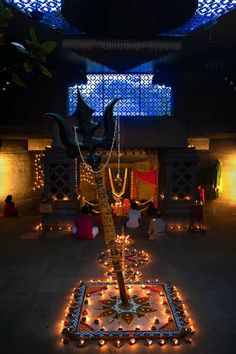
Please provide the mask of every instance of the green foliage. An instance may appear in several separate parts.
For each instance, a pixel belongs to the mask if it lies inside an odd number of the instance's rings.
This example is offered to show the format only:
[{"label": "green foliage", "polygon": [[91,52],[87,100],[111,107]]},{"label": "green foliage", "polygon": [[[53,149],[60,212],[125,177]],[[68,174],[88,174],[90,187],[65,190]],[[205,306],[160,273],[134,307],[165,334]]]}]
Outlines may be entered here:
[{"label": "green foliage", "polygon": [[41,46],[42,53],[45,57],[46,56],[52,52],[55,48],[56,47],[56,43],[53,41],[46,41],[42,43]]},{"label": "green foliage", "polygon": [[4,6],[1,0],[0,1],[0,31],[2,27],[3,28],[7,28],[9,25],[10,21],[13,16],[12,11],[8,8]]},{"label": "green foliage", "polygon": [[43,65],[39,63],[38,64],[38,65],[40,69],[41,73],[50,78],[52,78],[52,75],[50,71]]},{"label": "green foliage", "polygon": [[24,70],[25,68],[26,73],[31,73],[32,71],[32,66],[30,62],[29,61],[25,61],[23,64],[24,66]]},{"label": "green foliage", "polygon": [[[4,34],[5,29],[9,26],[10,21],[13,16],[12,12],[9,8],[5,7],[1,0],[0,1],[0,45],[4,48],[5,52],[9,51],[8,59],[4,65],[4,69],[0,70],[0,79],[1,75],[15,83],[18,87],[27,88],[25,80],[29,75],[33,75],[38,72],[50,78],[52,77],[52,75],[48,68],[45,65],[48,55],[53,52],[56,46],[56,42],[52,41],[46,41],[41,44],[39,40],[35,31],[31,26],[29,29],[29,38],[25,39],[25,47],[20,43],[11,42],[11,44],[7,43],[5,39]],[[14,59],[14,63],[12,63],[12,59]],[[11,63],[10,65],[7,63]]]},{"label": "green foliage", "polygon": [[46,56],[52,52],[55,48],[56,47],[56,43],[52,41],[48,41],[41,43],[43,44],[40,43],[34,30],[31,26],[29,29],[29,33],[30,39],[24,39],[27,44],[27,48],[29,52],[30,57],[40,62],[45,62],[46,60]]},{"label": "green foliage", "polygon": [[17,74],[13,73],[10,74],[10,75],[13,82],[18,86],[23,88],[27,88],[27,86],[24,82]]}]

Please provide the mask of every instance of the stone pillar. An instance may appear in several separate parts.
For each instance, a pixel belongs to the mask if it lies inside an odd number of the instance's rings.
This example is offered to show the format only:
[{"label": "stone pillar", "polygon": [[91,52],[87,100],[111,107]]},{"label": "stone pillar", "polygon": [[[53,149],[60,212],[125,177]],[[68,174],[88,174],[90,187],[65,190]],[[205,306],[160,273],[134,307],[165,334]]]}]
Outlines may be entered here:
[{"label": "stone pillar", "polygon": [[[44,186],[44,198],[50,198],[62,200],[62,199],[77,200],[76,189],[76,179],[75,168],[76,164],[75,159],[69,158],[66,154],[66,150],[62,148],[52,149],[46,149],[44,160],[44,173],[45,177]],[[79,171],[77,171],[77,184],[79,180]]]},{"label": "stone pillar", "polygon": [[165,197],[162,201],[162,207],[166,214],[187,214],[192,204],[193,200],[196,200],[197,178],[197,172],[198,158],[195,149],[183,148],[170,148],[164,152],[161,158],[160,193]]},{"label": "stone pillar", "polygon": [[78,214],[80,203],[77,197],[77,189],[79,181],[79,166],[74,159],[68,157],[64,148],[58,148],[47,149],[45,153],[44,162],[44,199],[41,205],[40,209],[42,217],[42,222],[43,234],[48,233],[52,227],[53,231],[61,228],[61,230],[68,230],[73,224],[75,218]]}]

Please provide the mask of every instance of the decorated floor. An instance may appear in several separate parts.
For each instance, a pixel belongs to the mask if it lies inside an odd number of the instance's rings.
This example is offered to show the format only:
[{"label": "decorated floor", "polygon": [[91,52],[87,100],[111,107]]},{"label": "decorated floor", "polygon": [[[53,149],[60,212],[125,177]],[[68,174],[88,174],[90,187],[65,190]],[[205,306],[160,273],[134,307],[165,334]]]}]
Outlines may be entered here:
[{"label": "decorated floor", "polygon": [[1,277],[0,288],[1,331],[0,354],[75,354],[79,352],[90,354],[100,352],[112,354],[118,353],[127,354],[134,352],[141,354],[156,352],[186,354],[235,354],[235,337],[236,319],[235,304],[236,284],[234,278],[236,243],[235,235],[236,223],[235,216],[205,214],[205,220],[207,231],[205,236],[200,233],[189,234],[186,230],[173,232],[170,240],[163,242],[147,241],[145,223],[135,236],[135,247],[140,250],[145,250],[150,257],[150,262],[140,268],[144,274],[142,279],[151,280],[158,278],[162,282],[176,287],[189,317],[196,333],[192,336],[192,344],[180,339],[180,345],[175,346],[169,342],[161,346],[157,337],[149,348],[144,339],[136,340],[135,346],[126,339],[122,341],[120,348],[116,348],[112,341],[105,340],[105,344],[101,347],[97,339],[81,348],[78,340],[70,340],[68,345],[62,343],[62,321],[65,321],[65,314],[74,288],[79,286],[79,281],[89,282],[93,279],[102,279],[106,268],[98,264],[98,256],[105,249],[101,234],[92,242],[77,242],[66,234],[60,233],[44,240],[21,240],[20,235],[31,230],[40,221],[35,217],[22,217],[12,220],[10,225],[5,218],[0,220],[0,273]]},{"label": "decorated floor", "polygon": [[[97,339],[100,345],[104,345],[106,340],[112,341],[113,344],[118,347],[125,341],[132,345],[139,340],[144,340],[145,344],[151,346],[154,340],[158,340],[159,345],[163,345],[168,342],[174,345],[178,345],[183,338],[189,342],[191,342],[189,335],[194,332],[193,326],[189,327],[189,318],[187,317],[185,308],[176,289],[165,284],[157,282],[148,282],[140,284],[134,283],[125,284],[129,300],[129,307],[123,307],[120,299],[118,286],[114,283],[98,283],[81,283],[79,287],[74,290],[62,332],[65,336],[78,341],[78,346],[84,346],[92,340]],[[63,342],[67,343],[67,339]]]}]

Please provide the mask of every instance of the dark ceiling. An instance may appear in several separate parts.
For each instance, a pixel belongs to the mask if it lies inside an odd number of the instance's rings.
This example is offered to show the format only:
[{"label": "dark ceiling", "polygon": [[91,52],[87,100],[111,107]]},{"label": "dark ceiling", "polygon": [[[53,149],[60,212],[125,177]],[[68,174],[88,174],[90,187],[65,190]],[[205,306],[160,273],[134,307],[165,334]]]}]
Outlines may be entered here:
[{"label": "dark ceiling", "polygon": [[[119,43],[108,40],[105,48],[95,37],[91,46],[91,39],[85,39],[82,45],[79,38],[77,49],[72,51],[63,49],[61,45],[61,37],[51,29],[20,14],[15,14],[11,27],[8,34],[10,40],[18,41],[22,43],[27,36],[28,28],[33,25],[37,33],[40,41],[55,40],[58,44],[57,48],[48,59],[48,66],[53,74],[53,79],[42,77],[32,79],[29,90],[25,90],[14,87],[10,88],[4,94],[0,93],[2,120],[5,126],[16,124],[23,130],[22,119],[26,125],[31,125],[31,120],[41,122],[43,113],[49,110],[65,114],[66,108],[66,88],[69,82],[82,80],[87,72],[124,72],[128,70],[133,70],[139,72],[145,72],[158,73],[157,80],[167,80],[172,85],[177,76],[186,82],[189,88],[189,95],[193,85],[197,88],[193,95],[202,95],[201,114],[204,121],[204,108],[211,94],[210,87],[214,87],[214,96],[210,102],[215,103],[217,108],[212,115],[214,119],[226,109],[229,114],[231,107],[229,97],[235,102],[236,72],[236,11],[232,11],[221,18],[213,26],[199,30],[187,37],[180,40],[182,49],[174,51],[160,51],[154,43],[148,39],[141,41],[137,38],[129,47],[129,40],[125,40]],[[222,108],[219,108],[221,104],[220,100],[226,92],[228,92],[227,104],[222,101]],[[148,49],[139,49],[135,44],[144,43]],[[41,128],[45,131],[43,124],[37,124],[38,136]],[[195,106],[195,112],[196,118],[198,111]],[[170,38],[165,41],[170,44]],[[189,110],[194,106],[189,104]],[[192,99],[198,101],[198,97]],[[201,88],[202,92],[198,93]]]},{"label": "dark ceiling", "polygon": [[180,26],[193,16],[197,8],[198,4],[197,0],[116,0],[111,1],[109,0],[64,0],[62,4],[62,13],[64,17],[73,27],[77,28],[81,31],[86,33],[90,36],[108,38],[126,38],[147,39],[154,38],[159,34],[172,30]]}]

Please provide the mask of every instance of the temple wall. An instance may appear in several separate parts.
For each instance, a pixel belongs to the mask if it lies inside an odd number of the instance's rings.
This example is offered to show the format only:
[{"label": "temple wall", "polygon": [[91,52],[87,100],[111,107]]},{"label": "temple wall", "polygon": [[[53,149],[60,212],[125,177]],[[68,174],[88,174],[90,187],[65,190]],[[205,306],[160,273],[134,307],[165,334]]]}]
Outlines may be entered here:
[{"label": "temple wall", "polygon": [[0,213],[2,213],[2,207],[5,199],[8,194],[12,194],[15,202],[20,209],[20,213],[27,209],[31,208],[36,205],[37,201],[39,198],[39,192],[33,192],[33,155],[27,151],[27,141],[19,140],[3,140],[0,152],[0,203],[1,207],[0,209]]},{"label": "temple wall", "polygon": [[185,127],[180,120],[175,117],[165,117],[157,119],[157,118],[152,119],[148,117],[144,119],[134,119],[130,118],[121,120],[121,146],[125,148],[157,148],[182,147],[186,147],[187,136]]}]

